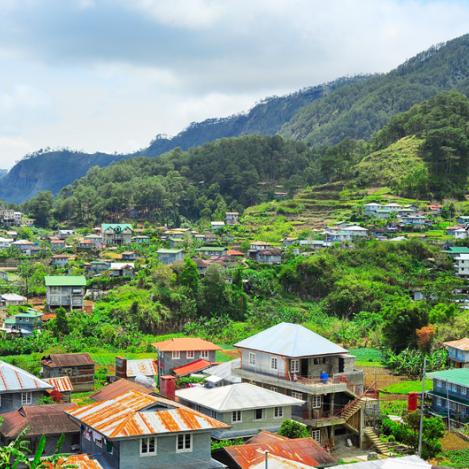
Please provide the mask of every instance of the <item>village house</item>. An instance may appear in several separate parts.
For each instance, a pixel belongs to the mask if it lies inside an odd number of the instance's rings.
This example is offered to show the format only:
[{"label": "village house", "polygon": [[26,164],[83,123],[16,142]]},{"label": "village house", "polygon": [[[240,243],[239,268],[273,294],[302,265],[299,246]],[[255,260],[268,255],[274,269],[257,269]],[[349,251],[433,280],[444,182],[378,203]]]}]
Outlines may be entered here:
[{"label": "village house", "polygon": [[104,247],[103,242],[103,237],[97,234],[89,234],[84,237],[84,240],[88,241],[93,247],[93,249],[98,251],[102,249]]},{"label": "village house", "polygon": [[71,256],[66,254],[57,254],[51,257],[51,265],[55,266],[56,267],[65,267],[68,263],[71,258]]},{"label": "village house", "polygon": [[54,251],[59,251],[65,249],[66,246],[65,241],[66,240],[55,238],[51,238],[53,239],[50,239],[51,250]]},{"label": "village house", "polygon": [[101,224],[101,232],[102,238],[104,245],[108,246],[117,245],[126,245],[131,243],[133,234],[133,228],[131,224]]},{"label": "village house", "polygon": [[144,383],[155,385],[158,374],[158,369],[157,360],[151,359],[127,359],[123,357],[116,357],[115,362],[115,372],[117,378],[124,378],[128,380],[135,381],[141,384]]},{"label": "village house", "polygon": [[92,251],[96,249],[96,247],[92,240],[84,238],[80,238],[82,239],[79,239],[77,245],[77,249],[81,251]]},{"label": "village house", "polygon": [[198,338],[174,338],[152,344],[157,351],[158,359],[158,368],[159,376],[170,374],[175,368],[187,365],[199,360],[203,360],[208,364],[206,368],[216,361],[216,352],[220,347],[208,341]]},{"label": "village house", "polygon": [[446,253],[454,259],[455,258],[462,254],[469,254],[469,247],[461,246],[452,246],[450,247],[446,247],[448,248],[443,251]]},{"label": "village house", "polygon": [[226,254],[227,249],[226,247],[210,246],[202,246],[204,247],[197,248],[196,251],[198,254],[207,257],[217,257],[222,256]]},{"label": "village house", "polygon": [[417,213],[413,214],[399,215],[398,218],[398,222],[400,226],[405,227],[423,228],[432,224],[427,217],[422,214]]},{"label": "village house", "polygon": [[176,395],[181,403],[230,425],[229,429],[214,430],[212,437],[218,440],[230,439],[253,436],[262,430],[278,431],[283,421],[291,418],[292,406],[300,406],[304,404],[302,400],[248,383],[240,383],[230,385],[210,388],[198,386],[177,390]]},{"label": "village house", "polygon": [[111,277],[133,277],[135,268],[134,267],[134,263],[128,262],[112,262],[110,265],[109,272]]},{"label": "village house", "polygon": [[74,230],[68,229],[59,229],[57,232],[57,237],[62,240],[65,240],[74,235]]},{"label": "village house", "polygon": [[212,232],[213,231],[217,231],[223,229],[225,226],[225,222],[223,221],[213,221],[211,222],[210,223]]},{"label": "village house", "polygon": [[24,296],[18,294],[12,293],[6,293],[1,295],[0,296],[0,304],[6,306],[10,306],[25,305],[27,302],[27,298]]},{"label": "village house", "polygon": [[42,317],[43,313],[30,308],[26,311],[23,311],[16,314],[5,319],[3,329],[8,333],[15,334],[19,334],[23,336],[31,335],[34,331],[42,329]]},{"label": "village house", "polygon": [[0,237],[0,249],[7,249],[11,247],[14,240],[11,238],[6,238]]},{"label": "village house", "polygon": [[226,212],[225,215],[225,221],[226,225],[231,226],[235,225],[239,223],[239,216],[240,216],[239,212]]},{"label": "village house", "polygon": [[166,467],[202,469],[212,469],[225,467],[211,458],[211,431],[227,428],[225,424],[170,400],[134,391],[130,391],[111,400],[98,402],[67,411],[68,415],[81,426],[81,450],[92,455],[105,467],[111,469],[152,469],[156,467]]},{"label": "village house", "polygon": [[428,377],[432,379],[433,385],[433,390],[426,393],[432,400],[431,409],[432,413],[445,417],[449,415],[452,420],[459,424],[463,424],[469,422],[469,368],[454,368],[446,370],[429,373]]},{"label": "village house", "polygon": [[294,407],[293,412],[294,418],[302,422],[310,428],[313,437],[323,445],[328,444],[331,448],[335,446],[337,438],[349,438],[358,445],[362,444],[364,428],[361,395],[363,391],[363,372],[354,368],[355,358],[348,351],[300,325],[288,323],[281,323],[240,342],[234,345],[241,353],[241,367],[233,371],[245,381],[274,390],[306,402],[304,405]]},{"label": "village house", "polygon": [[271,249],[259,250],[255,251],[255,258],[256,262],[263,264],[267,264],[271,265],[276,264],[280,264],[282,260],[282,253],[281,249],[275,248],[269,248]]},{"label": "village house", "polygon": [[324,232],[326,242],[342,242],[353,241],[368,238],[368,231],[367,229],[357,225],[351,225],[349,226],[345,225],[339,227],[326,229]]},{"label": "village house", "polygon": [[458,216],[457,221],[457,223],[462,224],[464,225],[469,224],[469,216]]},{"label": "village house", "polygon": [[156,389],[154,383],[152,387],[146,386],[135,382],[128,379],[121,378],[117,378],[116,380],[106,385],[98,391],[90,396],[91,399],[97,402],[101,401],[105,401],[117,398],[117,397],[130,391],[137,391],[144,394],[156,394]]},{"label": "village house", "polygon": [[175,249],[182,249],[187,244],[187,240],[179,238],[174,238],[172,237],[168,239],[168,240],[170,248]]},{"label": "village house", "polygon": [[65,307],[70,309],[77,308],[82,308],[84,303],[84,298],[86,283],[86,278],[83,276],[45,276],[46,294],[46,298],[47,306],[51,308],[60,307]]},{"label": "village house", "polygon": [[46,378],[42,379],[53,387],[53,389],[48,391],[48,393],[53,400],[57,402],[67,403],[71,403],[71,395],[74,391],[72,383],[69,376],[60,376],[62,377]]},{"label": "village house", "polygon": [[184,253],[183,249],[169,249],[161,248],[157,250],[158,259],[162,264],[170,265],[176,262],[184,260]]},{"label": "village house", "polygon": [[231,469],[264,469],[265,466],[266,452],[268,453],[268,459],[269,467],[277,468],[302,469],[312,469],[328,467],[336,461],[318,442],[311,438],[298,438],[292,439],[273,433],[267,431],[263,431],[248,440],[245,444],[229,446],[214,451],[214,457]]},{"label": "village house", "polygon": [[137,258],[137,253],[133,251],[126,251],[122,253],[121,256],[122,261],[135,261]]},{"label": "village house", "polygon": [[450,341],[444,343],[444,345],[448,351],[448,355],[451,367],[458,368],[469,368],[469,338],[466,337],[458,340]]},{"label": "village house", "polygon": [[88,275],[99,275],[106,271],[108,271],[111,267],[111,262],[107,260],[95,260],[85,265],[85,269],[86,269]]},{"label": "village house", "polygon": [[42,435],[46,436],[46,443],[43,454],[45,456],[51,455],[55,453],[59,438],[63,435],[63,443],[61,448],[61,452],[68,453],[79,448],[80,438],[80,429],[78,424],[69,418],[65,411],[75,409],[79,406],[75,404],[50,404],[46,405],[35,405],[22,407],[19,409],[11,411],[2,415],[3,422],[0,427],[0,444],[7,445],[21,435],[24,440],[29,442],[29,448],[33,455],[38,447]]},{"label": "village house", "polygon": [[18,249],[22,254],[29,256],[35,255],[40,251],[40,247],[32,242],[28,240],[17,240],[12,243],[11,246]]},{"label": "village house", "polygon": [[252,241],[250,244],[249,251],[254,251],[270,249],[274,247],[271,243],[262,241]]},{"label": "village house", "polygon": [[454,259],[454,265],[456,273],[459,277],[469,277],[469,253],[467,254],[460,254],[456,257]]},{"label": "village house", "polygon": [[17,211],[10,209],[0,207],[0,225],[7,226],[15,226],[17,227],[22,226],[23,215],[22,212]]},{"label": "village house", "polygon": [[150,237],[145,235],[136,235],[138,236],[133,236],[131,239],[132,243],[139,244],[149,244],[150,240]]},{"label": "village house", "polygon": [[52,389],[52,386],[28,372],[0,360],[0,375],[2,378],[0,381],[0,413],[3,413],[20,409],[21,407],[39,404],[42,398],[44,397],[47,390]]},{"label": "village house", "polygon": [[88,353],[68,353],[64,354],[51,354],[43,357],[41,361],[42,367],[42,374],[43,378],[53,378],[65,376],[69,377],[73,387],[74,392],[79,392],[92,391],[94,388],[94,380],[95,364]]},{"label": "village house", "polygon": [[467,237],[467,233],[466,228],[460,225],[454,225],[456,226],[447,227],[446,229],[446,233],[447,235],[452,236],[456,239],[464,239]]}]

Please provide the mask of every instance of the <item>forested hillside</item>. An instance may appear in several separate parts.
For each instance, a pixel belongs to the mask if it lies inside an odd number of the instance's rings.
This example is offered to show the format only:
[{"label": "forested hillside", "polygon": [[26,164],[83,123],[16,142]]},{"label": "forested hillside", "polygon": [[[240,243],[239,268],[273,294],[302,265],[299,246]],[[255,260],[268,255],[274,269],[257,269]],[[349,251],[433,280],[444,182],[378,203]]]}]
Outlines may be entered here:
[{"label": "forested hillside", "polygon": [[431,97],[443,90],[457,89],[469,96],[469,34],[441,45],[436,46],[416,56],[389,73],[372,77],[367,81],[355,82],[341,88],[319,100],[304,107],[282,129],[279,133],[288,138],[303,140],[313,146],[337,143],[346,138],[360,139],[367,138],[386,124],[393,115],[407,110],[413,105]]}]

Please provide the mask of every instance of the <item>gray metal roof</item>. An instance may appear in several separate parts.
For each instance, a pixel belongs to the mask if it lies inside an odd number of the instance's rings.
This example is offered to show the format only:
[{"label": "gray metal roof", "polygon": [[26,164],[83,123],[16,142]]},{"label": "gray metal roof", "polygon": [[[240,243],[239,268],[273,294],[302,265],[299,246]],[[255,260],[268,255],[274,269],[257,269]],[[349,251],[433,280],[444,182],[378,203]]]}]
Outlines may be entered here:
[{"label": "gray metal roof", "polygon": [[222,412],[246,409],[304,405],[304,401],[282,394],[248,383],[238,383],[236,384],[212,388],[206,388],[201,386],[182,389],[176,391],[176,395],[183,400],[194,403],[207,408]]},{"label": "gray metal roof", "polygon": [[396,457],[380,459],[370,461],[353,463],[334,466],[328,466],[332,469],[334,468],[341,469],[431,469],[433,466],[414,454],[410,456]]},{"label": "gray metal roof", "polygon": [[281,323],[235,344],[236,347],[255,350],[290,357],[297,357],[347,353],[348,351],[325,338],[298,324],[286,323]]},{"label": "gray metal roof", "polygon": [[51,385],[22,369],[2,361],[0,361],[0,392],[10,392],[35,391],[53,389]]},{"label": "gray metal roof", "polygon": [[241,382],[241,378],[233,374],[233,368],[240,368],[240,359],[238,358],[231,361],[221,363],[217,365],[208,368],[203,371],[203,373],[211,376],[215,376],[226,381],[234,384],[235,383]]}]

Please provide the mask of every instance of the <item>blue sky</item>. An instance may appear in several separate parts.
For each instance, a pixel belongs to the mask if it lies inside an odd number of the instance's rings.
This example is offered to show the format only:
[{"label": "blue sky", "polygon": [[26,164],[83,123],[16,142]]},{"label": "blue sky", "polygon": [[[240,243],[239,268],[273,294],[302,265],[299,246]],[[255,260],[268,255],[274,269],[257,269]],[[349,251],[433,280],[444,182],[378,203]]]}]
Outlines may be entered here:
[{"label": "blue sky", "polygon": [[245,110],[265,96],[284,93],[346,75],[387,71],[418,52],[432,45],[469,32],[469,2],[461,0],[415,1],[393,0],[22,0],[0,0],[0,168],[8,168],[26,153],[45,147],[67,147],[89,151],[128,152],[146,146],[157,133],[173,135],[193,121],[215,116],[224,116]]}]

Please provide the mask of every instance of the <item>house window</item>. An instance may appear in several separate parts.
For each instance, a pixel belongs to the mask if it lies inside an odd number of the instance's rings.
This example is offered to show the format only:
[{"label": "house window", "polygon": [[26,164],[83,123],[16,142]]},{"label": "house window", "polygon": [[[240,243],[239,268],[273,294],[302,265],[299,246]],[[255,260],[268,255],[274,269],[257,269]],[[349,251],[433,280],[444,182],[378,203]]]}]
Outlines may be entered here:
[{"label": "house window", "polygon": [[312,430],[311,434],[313,439],[320,443],[321,440],[321,431],[319,430]]},{"label": "house window", "polygon": [[175,359],[180,359],[180,351],[172,351],[172,357],[173,361]]},{"label": "house window", "polygon": [[320,408],[322,404],[322,396],[318,395],[314,395],[316,396],[312,396],[312,408]]},{"label": "house window", "polygon": [[264,415],[263,409],[255,409],[255,420],[262,420],[263,418],[263,413]]},{"label": "house window", "polygon": [[21,395],[21,404],[24,405],[31,405],[32,403],[32,392],[22,392]]},{"label": "house window", "polygon": [[274,418],[282,418],[283,416],[283,407],[275,407],[274,410]]},{"label": "house window", "polygon": [[193,359],[195,356],[195,352],[193,351],[187,351],[186,354],[186,358],[189,359]]},{"label": "house window", "polygon": [[178,435],[177,438],[177,442],[176,451],[179,452],[191,452],[192,450],[192,434],[184,434],[182,435]]},{"label": "house window", "polygon": [[232,414],[232,423],[237,423],[242,422],[242,416],[241,411],[233,411]]},{"label": "house window", "polygon": [[256,363],[256,354],[251,352],[249,354],[249,364],[251,365],[255,365]]},{"label": "house window", "polygon": [[[463,386],[461,388],[461,393],[462,395],[466,395],[467,391],[467,388]],[[0,401],[0,407],[1,405],[1,399]]]},{"label": "house window", "polygon": [[442,400],[441,398],[437,398],[437,402],[436,400],[437,406],[441,407],[442,405]]},{"label": "house window", "polygon": [[146,437],[148,438],[143,438],[139,441],[141,441],[140,450],[140,455],[143,456],[149,456],[156,455],[157,453],[157,445],[156,438],[154,437]]},{"label": "house window", "polygon": [[274,357],[272,357],[271,360],[271,369],[274,370],[278,370],[278,359]]},{"label": "house window", "polygon": [[276,392],[277,390],[278,389],[274,386],[272,386],[271,385],[270,390]]},{"label": "house window", "polygon": [[293,373],[299,373],[299,360],[295,359],[290,361],[290,371]]},{"label": "house window", "polygon": [[291,394],[292,397],[297,399],[302,400],[303,398],[303,394],[298,392],[292,391]]},{"label": "house window", "polygon": [[205,350],[204,350],[200,352],[200,358],[204,359],[208,359],[209,357],[209,351]]}]

